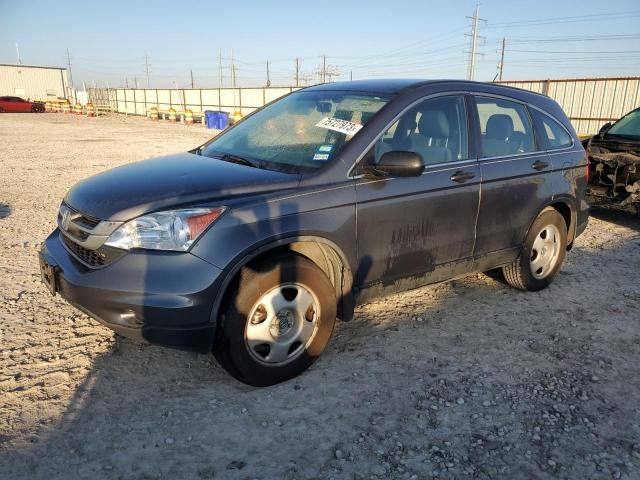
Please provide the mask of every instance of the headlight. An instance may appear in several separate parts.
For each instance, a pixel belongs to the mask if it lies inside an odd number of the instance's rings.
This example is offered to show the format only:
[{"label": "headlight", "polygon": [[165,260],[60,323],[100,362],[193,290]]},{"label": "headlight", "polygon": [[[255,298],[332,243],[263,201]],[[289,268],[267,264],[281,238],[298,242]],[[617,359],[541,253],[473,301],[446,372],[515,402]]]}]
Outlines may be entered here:
[{"label": "headlight", "polygon": [[142,248],[146,249],[180,251],[186,251],[208,226],[212,224],[223,212],[225,208],[195,208],[187,209],[164,211],[141,216],[124,224],[111,234],[105,243],[106,245],[122,249]]}]

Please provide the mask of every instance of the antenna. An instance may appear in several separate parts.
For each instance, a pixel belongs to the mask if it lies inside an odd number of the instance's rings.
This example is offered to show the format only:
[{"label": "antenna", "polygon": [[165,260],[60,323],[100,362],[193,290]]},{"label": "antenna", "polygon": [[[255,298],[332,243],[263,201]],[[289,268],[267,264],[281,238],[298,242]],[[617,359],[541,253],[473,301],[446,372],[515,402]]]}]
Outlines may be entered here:
[{"label": "antenna", "polygon": [[18,64],[22,64],[20,54],[19,47],[18,43],[15,44],[16,48],[17,58],[17,62]]}]

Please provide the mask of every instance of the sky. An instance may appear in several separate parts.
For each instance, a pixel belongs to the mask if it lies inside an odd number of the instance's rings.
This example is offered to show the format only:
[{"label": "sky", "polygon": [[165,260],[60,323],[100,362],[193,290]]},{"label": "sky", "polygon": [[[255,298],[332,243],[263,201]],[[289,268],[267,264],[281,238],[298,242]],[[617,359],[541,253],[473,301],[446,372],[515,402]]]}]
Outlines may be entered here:
[{"label": "sky", "polygon": [[[74,86],[135,86],[189,88],[192,74],[195,88],[219,86],[220,52],[222,56],[223,86],[230,86],[232,58],[238,86],[264,86],[267,81],[267,60],[272,86],[295,85],[295,58],[299,58],[301,83],[318,83],[324,55],[330,80],[407,77],[412,78],[466,78],[471,21],[476,2],[468,0],[431,1],[427,0],[379,1],[349,0],[291,1],[287,0],[183,1],[78,1],[0,0],[0,63],[17,63],[17,43],[22,64],[66,66],[68,49]],[[640,75],[640,1],[624,0],[609,3],[598,0],[538,0],[534,2],[485,0],[479,4],[480,17],[486,20],[478,22],[478,40],[475,80],[490,81],[498,74],[501,40],[505,38],[504,80]]]}]

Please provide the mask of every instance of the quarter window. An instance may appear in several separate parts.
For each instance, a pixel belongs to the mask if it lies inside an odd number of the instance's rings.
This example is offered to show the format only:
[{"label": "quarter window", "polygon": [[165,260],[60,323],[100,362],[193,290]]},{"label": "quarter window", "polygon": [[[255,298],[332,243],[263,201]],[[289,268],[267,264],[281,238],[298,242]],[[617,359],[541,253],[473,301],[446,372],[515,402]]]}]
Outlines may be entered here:
[{"label": "quarter window", "polygon": [[539,112],[535,112],[535,114],[543,128],[543,136],[546,140],[549,149],[558,149],[572,146],[573,140],[571,136],[562,125],[547,115],[543,114]]},{"label": "quarter window", "polygon": [[435,164],[468,159],[467,134],[467,125],[464,98],[460,96],[447,96],[427,100],[419,104],[404,114],[387,129],[375,146],[375,160],[376,164],[383,154],[390,151],[411,151],[421,155],[425,164]]},{"label": "quarter window", "polygon": [[535,144],[532,124],[525,106],[515,102],[495,98],[483,97],[476,97],[476,104],[480,127],[482,146],[482,157],[488,157],[505,156],[535,151]]}]

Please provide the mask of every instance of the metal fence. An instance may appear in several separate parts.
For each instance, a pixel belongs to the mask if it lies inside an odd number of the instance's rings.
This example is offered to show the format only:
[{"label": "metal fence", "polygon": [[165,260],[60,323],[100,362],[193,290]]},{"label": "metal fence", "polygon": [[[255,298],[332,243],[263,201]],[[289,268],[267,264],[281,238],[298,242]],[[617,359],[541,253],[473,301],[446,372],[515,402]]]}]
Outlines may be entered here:
[{"label": "metal fence", "polygon": [[553,79],[528,81],[508,81],[496,82],[502,84],[516,87],[544,94],[556,100],[567,114],[577,132],[581,134],[591,134],[596,133],[604,123],[616,120],[628,112],[640,106],[640,77],[618,77],[614,78]]},{"label": "metal fence", "polygon": [[121,113],[140,115],[145,115],[150,108],[154,107],[163,112],[172,108],[179,111],[191,110],[195,113],[200,113],[207,110],[224,111],[231,113],[238,111],[245,115],[264,105],[297,89],[296,87],[270,87],[268,88],[225,88],[203,89],[89,89],[89,98],[94,104],[111,106],[112,110]]},{"label": "metal fence", "polygon": [[[525,81],[503,81],[499,83],[533,91],[547,95],[554,99],[561,105],[579,134],[595,134],[604,123],[615,120],[631,110],[640,106],[640,77],[619,77],[611,78],[556,79]],[[188,109],[196,113],[212,110],[225,111],[231,113],[238,111],[245,115],[270,102],[297,89],[296,87],[270,87],[262,88],[165,89],[89,89],[89,98],[94,104],[109,105],[113,111],[130,114],[145,115],[152,106],[165,111],[171,108],[184,111]]]}]

